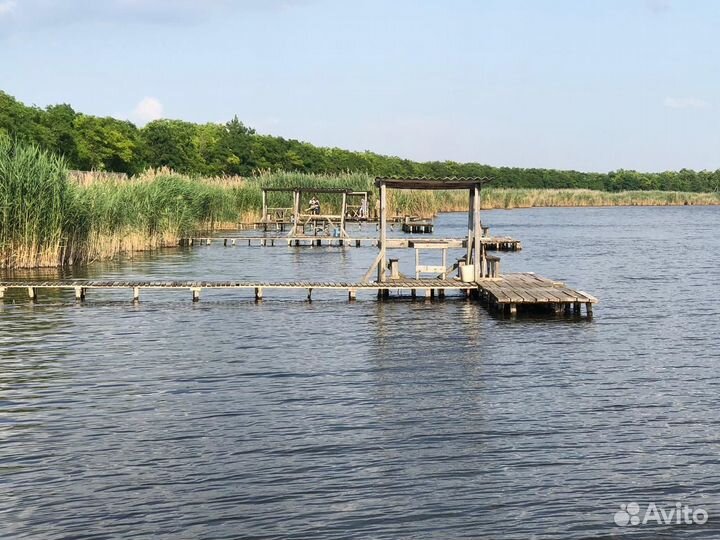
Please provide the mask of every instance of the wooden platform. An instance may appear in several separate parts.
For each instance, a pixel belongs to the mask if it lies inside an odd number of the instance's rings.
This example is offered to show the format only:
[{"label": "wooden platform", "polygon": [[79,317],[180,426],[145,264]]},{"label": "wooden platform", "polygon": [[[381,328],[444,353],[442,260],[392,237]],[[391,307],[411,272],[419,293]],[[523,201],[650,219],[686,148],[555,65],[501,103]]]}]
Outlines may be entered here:
[{"label": "wooden platform", "polygon": [[[197,237],[181,239],[179,243],[183,247],[206,246],[213,244],[221,244],[226,247],[241,246],[257,246],[261,247],[314,246],[359,247],[376,247],[379,240],[375,237],[347,238],[340,238],[329,236],[306,236],[243,236],[221,237]],[[488,251],[518,251],[522,249],[522,242],[510,237],[483,237],[479,239]],[[411,238],[389,238],[387,242],[388,248],[409,248],[415,239]],[[467,239],[438,239],[436,240],[447,243],[449,248],[467,248]]]},{"label": "wooden platform", "polygon": [[478,285],[481,300],[492,308],[514,315],[520,309],[531,307],[544,307],[552,309],[557,313],[563,312],[568,315],[572,312],[576,315],[580,315],[581,305],[585,305],[587,317],[592,317],[593,305],[599,301],[595,297],[584,292],[568,288],[564,283],[539,276],[533,273],[504,274],[495,280],[482,280]]},{"label": "wooden platform", "polygon": [[464,283],[456,279],[414,279],[402,278],[381,283],[373,282],[368,283],[337,281],[318,282],[304,281],[272,282],[237,281],[104,281],[82,280],[30,281],[14,281],[0,282],[0,300],[8,291],[25,290],[30,300],[37,300],[39,291],[49,289],[74,291],[75,299],[83,302],[89,290],[131,290],[133,301],[139,301],[142,290],[191,291],[193,301],[198,301],[202,290],[252,290],[256,300],[262,300],[265,291],[302,290],[307,291],[307,299],[311,300],[313,290],[326,290],[346,293],[349,300],[355,300],[358,291],[375,291],[380,298],[388,298],[392,290],[399,294],[408,293],[413,297],[420,295],[429,298],[443,298],[447,291],[461,291],[467,296],[476,296],[489,307],[510,315],[515,315],[519,309],[530,307],[544,307],[557,314],[580,314],[580,306],[585,303],[587,316],[592,317],[592,306],[599,301],[589,294],[568,288],[562,283],[528,273],[508,274],[498,278],[484,279],[477,283]]},{"label": "wooden platform", "polygon": [[432,234],[434,229],[434,225],[432,221],[411,221],[402,223],[402,231],[405,233],[409,233]]}]

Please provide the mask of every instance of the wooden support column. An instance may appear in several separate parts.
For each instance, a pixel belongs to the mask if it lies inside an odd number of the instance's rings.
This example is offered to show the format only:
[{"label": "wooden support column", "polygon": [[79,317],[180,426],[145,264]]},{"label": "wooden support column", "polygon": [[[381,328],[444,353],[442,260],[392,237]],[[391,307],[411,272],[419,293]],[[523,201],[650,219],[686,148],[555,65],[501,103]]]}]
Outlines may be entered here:
[{"label": "wooden support column", "polygon": [[139,302],[140,298],[140,288],[138,287],[134,287],[133,290],[133,302]]},{"label": "wooden support column", "polygon": [[192,287],[191,289],[193,302],[198,302],[200,299],[201,288],[199,287]]},{"label": "wooden support column", "polygon": [[236,239],[232,239],[231,245],[234,246],[236,245]]},{"label": "wooden support column", "polygon": [[417,289],[413,288],[411,290],[411,298],[415,299],[417,295]]},{"label": "wooden support column", "polygon": [[28,287],[28,295],[30,300],[34,302],[37,301],[37,292],[35,287]]},{"label": "wooden support column", "polygon": [[308,302],[312,302],[312,293],[313,289],[312,288],[308,288],[307,298]]},{"label": "wooden support column", "polygon": [[581,310],[581,306],[580,302],[575,302],[573,306],[573,313],[576,315],[580,315]]},{"label": "wooden support column", "polygon": [[357,247],[361,247],[361,242],[359,239],[355,241],[355,246]]},{"label": "wooden support column", "polygon": [[473,223],[473,191],[472,188],[469,192],[468,221],[467,230],[468,230],[467,243],[466,264],[472,264],[473,242],[474,238],[472,229]]},{"label": "wooden support column", "polygon": [[[345,219],[347,208],[347,194],[343,192],[342,195],[342,202],[340,222],[340,237],[342,238],[346,236],[345,227]],[[341,241],[340,245],[342,245],[342,239]]]},{"label": "wooden support column", "polygon": [[380,257],[378,268],[378,282],[384,282],[386,279],[386,262],[387,220],[387,189],[384,181],[380,186],[380,233],[379,237]]},{"label": "wooden support column", "polygon": [[509,304],[509,311],[511,316],[513,316],[517,315],[517,304],[513,303]]},{"label": "wooden support column", "polygon": [[591,302],[587,302],[586,305],[586,311],[588,319],[593,317],[593,305]]},{"label": "wooden support column", "polygon": [[473,242],[474,246],[473,257],[473,263],[476,283],[483,276],[485,260],[484,259],[484,251],[480,241],[481,230],[480,217],[480,188],[476,185],[473,189]]},{"label": "wooden support column", "polygon": [[261,287],[256,287],[255,290],[255,301],[262,301],[263,297],[263,288]]},{"label": "wooden support column", "polygon": [[348,300],[351,301],[355,301],[356,299],[357,291],[355,288],[352,288],[348,289]]},{"label": "wooden support column", "polygon": [[299,223],[300,205],[301,192],[298,190],[293,191],[293,223],[290,231],[288,236],[296,236]]},{"label": "wooden support column", "polygon": [[0,287],[0,299],[3,299],[5,294],[6,288],[4,287]]},{"label": "wooden support column", "polygon": [[267,198],[267,193],[263,188],[262,193],[262,221],[263,223],[267,223],[268,219]]}]

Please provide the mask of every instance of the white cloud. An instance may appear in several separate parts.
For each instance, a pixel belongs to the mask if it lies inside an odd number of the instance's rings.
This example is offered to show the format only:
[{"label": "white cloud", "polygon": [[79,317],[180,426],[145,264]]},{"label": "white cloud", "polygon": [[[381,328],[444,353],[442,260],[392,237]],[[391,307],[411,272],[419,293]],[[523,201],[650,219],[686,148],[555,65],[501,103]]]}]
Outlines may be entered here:
[{"label": "white cloud", "polygon": [[140,126],[144,125],[151,121],[159,119],[163,117],[163,105],[159,100],[153,97],[144,97],[135,107],[130,115],[130,119]]},{"label": "white cloud", "polygon": [[15,10],[17,4],[16,4],[15,0],[6,0],[4,1],[0,1],[0,17],[7,15],[11,13]]},{"label": "white cloud", "polygon": [[676,109],[702,109],[708,107],[708,103],[705,101],[695,97],[682,97],[680,98],[666,97],[663,103],[665,107]]}]

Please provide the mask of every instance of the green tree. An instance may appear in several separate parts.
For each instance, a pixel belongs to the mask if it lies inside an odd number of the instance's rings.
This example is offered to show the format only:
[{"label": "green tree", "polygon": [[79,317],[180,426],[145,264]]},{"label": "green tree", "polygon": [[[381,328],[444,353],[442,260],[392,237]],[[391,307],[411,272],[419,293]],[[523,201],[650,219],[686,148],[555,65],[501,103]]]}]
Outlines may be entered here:
[{"label": "green tree", "polygon": [[82,115],[78,115],[73,122],[76,131],[77,157],[79,168],[87,170],[94,169],[128,173],[132,174],[141,171],[143,164],[140,149],[138,132],[134,124],[108,117],[104,118]]},{"label": "green tree", "polygon": [[201,155],[195,143],[197,135],[197,126],[191,123],[177,120],[156,120],[146,125],[141,131],[141,139],[145,148],[145,158],[148,165],[152,167],[169,167],[178,172],[185,173],[202,173],[205,165]]}]

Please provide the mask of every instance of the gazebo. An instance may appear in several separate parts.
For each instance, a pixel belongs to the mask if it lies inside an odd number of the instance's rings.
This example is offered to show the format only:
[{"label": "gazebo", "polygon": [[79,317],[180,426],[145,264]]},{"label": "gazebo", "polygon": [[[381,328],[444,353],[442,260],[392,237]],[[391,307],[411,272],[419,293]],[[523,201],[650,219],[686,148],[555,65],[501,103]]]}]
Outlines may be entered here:
[{"label": "gazebo", "polygon": [[297,188],[278,188],[264,187],[262,190],[262,217],[261,222],[267,231],[267,225],[272,224],[276,224],[283,230],[284,225],[290,223],[293,212],[293,207],[269,206],[269,195],[279,193],[294,193]]},{"label": "gazebo", "polygon": [[[351,190],[336,188],[301,188],[299,187],[294,189],[294,200],[293,225],[289,235],[291,237],[306,236],[305,230],[307,225],[311,226],[313,231],[313,235],[317,235],[318,230],[322,230],[327,234],[336,229],[340,238],[347,238],[348,234],[345,230],[345,220],[347,205],[347,197]],[[302,204],[303,194],[310,193],[314,195],[322,194],[341,195],[341,202],[339,214],[331,214],[326,212],[320,213],[314,213],[309,209],[304,210]]]},{"label": "gazebo", "polygon": [[[480,216],[480,193],[482,186],[491,180],[485,177],[415,178],[377,177],[374,184],[379,188],[380,218],[378,243],[379,253],[363,279],[367,281],[375,269],[377,269],[377,282],[385,282],[390,279],[387,273],[387,250],[388,246],[387,229],[387,189],[412,190],[467,190],[469,196],[467,250],[465,264],[473,266],[474,281],[477,281],[486,275],[487,262],[484,248],[481,241],[482,231]],[[425,267],[419,267],[416,258],[416,269]],[[447,272],[443,267],[442,275]]]}]

